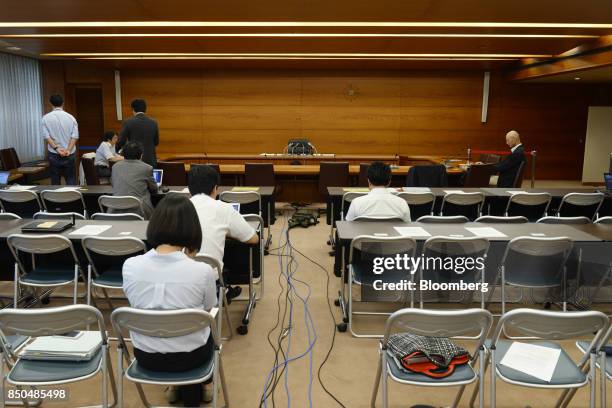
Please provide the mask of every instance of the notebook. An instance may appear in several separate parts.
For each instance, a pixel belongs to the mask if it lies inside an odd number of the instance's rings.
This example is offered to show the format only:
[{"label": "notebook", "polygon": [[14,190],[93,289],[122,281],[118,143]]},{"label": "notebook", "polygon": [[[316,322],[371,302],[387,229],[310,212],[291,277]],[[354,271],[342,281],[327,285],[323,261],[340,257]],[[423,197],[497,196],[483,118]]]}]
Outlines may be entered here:
[{"label": "notebook", "polygon": [[40,220],[38,221],[34,221],[24,225],[21,229],[22,232],[37,233],[58,233],[66,230],[74,226],[74,221],[54,220]]},{"label": "notebook", "polygon": [[31,360],[52,360],[79,361],[90,360],[99,349],[102,343],[101,333],[98,331],[80,331],[72,332],[64,336],[58,335],[36,337],[33,341],[22,348],[19,354],[21,358]]}]

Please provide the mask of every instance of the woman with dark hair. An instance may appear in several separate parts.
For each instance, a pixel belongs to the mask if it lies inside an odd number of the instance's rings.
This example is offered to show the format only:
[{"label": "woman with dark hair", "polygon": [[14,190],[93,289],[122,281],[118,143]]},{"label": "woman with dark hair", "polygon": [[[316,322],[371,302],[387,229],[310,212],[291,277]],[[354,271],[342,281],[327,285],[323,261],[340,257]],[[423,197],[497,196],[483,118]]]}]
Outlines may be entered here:
[{"label": "woman with dark hair", "polygon": [[[149,222],[146,235],[148,244],[152,249],[145,254],[127,259],[123,266],[123,288],[131,307],[143,309],[162,310],[172,310],[192,308],[200,308],[208,311],[217,304],[215,277],[212,267],[192,259],[200,249],[202,238],[201,229],[194,206],[186,196],[176,194],[168,194],[156,207]],[[140,366],[153,371],[179,372],[194,369],[203,365],[213,353],[214,345],[209,327],[198,332],[183,336],[168,338],[151,337],[136,333],[131,333],[135,356]],[[202,384],[179,386],[179,395],[186,407],[198,406],[203,399],[207,402],[212,399],[211,387],[203,394]]]},{"label": "woman with dark hair", "polygon": [[114,131],[106,131],[103,136],[101,143],[97,149],[94,163],[98,176],[107,178],[111,176],[111,163],[125,159],[122,156],[116,153],[116,146],[118,139],[118,134]]}]

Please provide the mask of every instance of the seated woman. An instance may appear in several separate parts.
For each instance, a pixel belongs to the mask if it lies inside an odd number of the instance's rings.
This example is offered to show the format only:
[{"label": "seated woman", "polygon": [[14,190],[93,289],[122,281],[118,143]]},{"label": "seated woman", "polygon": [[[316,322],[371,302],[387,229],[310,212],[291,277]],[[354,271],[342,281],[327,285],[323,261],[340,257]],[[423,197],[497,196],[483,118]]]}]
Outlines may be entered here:
[{"label": "seated woman", "polygon": [[[127,259],[123,266],[123,289],[132,308],[163,310],[173,310],[191,308],[200,308],[208,311],[217,304],[215,277],[212,267],[191,258],[200,250],[202,238],[201,229],[194,206],[186,196],[171,193],[161,201],[154,211],[147,228],[147,242],[152,249],[145,254]],[[151,337],[136,333],[131,333],[135,356],[138,362],[143,368],[155,371],[179,372],[197,368],[210,358],[213,353],[214,343],[208,327],[198,332],[183,336],[168,338]],[[205,402],[212,400],[212,387],[207,388],[203,396],[202,384],[179,386],[179,395],[184,405],[190,407],[199,406],[204,397]]]},{"label": "seated woman", "polygon": [[118,140],[118,134],[114,131],[106,131],[103,136],[101,143],[97,149],[94,163],[98,177],[110,178],[111,174],[111,170],[110,167],[112,162],[123,160],[123,156],[116,153],[115,147]]}]

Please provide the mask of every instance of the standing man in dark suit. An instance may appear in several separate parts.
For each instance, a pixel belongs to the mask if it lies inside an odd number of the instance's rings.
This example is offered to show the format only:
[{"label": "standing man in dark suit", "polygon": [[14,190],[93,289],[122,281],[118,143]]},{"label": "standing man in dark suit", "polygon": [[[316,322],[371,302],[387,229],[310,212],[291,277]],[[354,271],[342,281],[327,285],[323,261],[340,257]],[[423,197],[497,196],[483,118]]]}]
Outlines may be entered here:
[{"label": "standing man in dark suit", "polygon": [[523,147],[521,143],[519,134],[516,130],[511,130],[506,135],[506,144],[510,147],[511,153],[502,160],[502,161],[495,165],[495,169],[499,172],[497,187],[510,188],[514,187],[514,182],[518,172],[520,171],[521,167],[526,161]]},{"label": "standing man in dark suit", "polygon": [[134,116],[124,121],[117,146],[117,150],[121,150],[128,141],[140,143],[143,149],[143,161],[155,168],[157,163],[156,154],[156,147],[159,143],[159,130],[157,122],[145,114],[147,107],[145,99],[134,99],[131,104]]}]

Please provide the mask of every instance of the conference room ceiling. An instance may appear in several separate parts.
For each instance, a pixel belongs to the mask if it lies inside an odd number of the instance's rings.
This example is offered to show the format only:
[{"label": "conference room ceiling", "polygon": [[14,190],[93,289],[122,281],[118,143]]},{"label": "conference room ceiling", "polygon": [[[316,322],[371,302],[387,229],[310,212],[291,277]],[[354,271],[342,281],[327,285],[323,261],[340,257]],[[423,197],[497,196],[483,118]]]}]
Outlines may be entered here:
[{"label": "conference room ceiling", "polygon": [[77,0],[3,0],[0,18],[0,40],[4,44],[1,50],[46,59],[81,59],[114,66],[272,67],[327,68],[472,68],[495,69],[511,66],[524,58],[548,59],[580,45],[592,43],[601,36],[612,35],[612,9],[609,0],[572,1],[544,0],[518,0],[510,2],[483,0],[377,0],[308,0],[270,0],[264,1],[230,0],[222,2],[207,0],[111,0],[96,2]]}]

